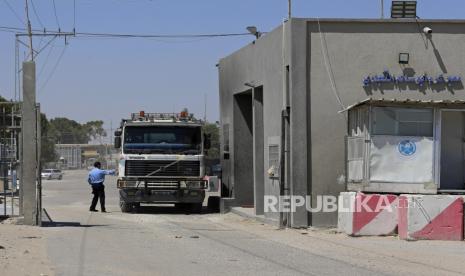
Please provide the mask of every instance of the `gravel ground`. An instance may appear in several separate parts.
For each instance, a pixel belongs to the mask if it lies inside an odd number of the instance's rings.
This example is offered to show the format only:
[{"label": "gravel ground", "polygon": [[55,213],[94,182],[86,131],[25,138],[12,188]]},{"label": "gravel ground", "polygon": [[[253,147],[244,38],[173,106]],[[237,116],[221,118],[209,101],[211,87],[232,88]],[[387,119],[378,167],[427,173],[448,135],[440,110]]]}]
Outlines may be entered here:
[{"label": "gravel ground", "polygon": [[5,221],[0,224],[0,275],[4,276],[29,275],[55,275],[51,265],[47,257],[46,244],[44,237],[43,229],[36,227],[11,224],[15,222]]}]

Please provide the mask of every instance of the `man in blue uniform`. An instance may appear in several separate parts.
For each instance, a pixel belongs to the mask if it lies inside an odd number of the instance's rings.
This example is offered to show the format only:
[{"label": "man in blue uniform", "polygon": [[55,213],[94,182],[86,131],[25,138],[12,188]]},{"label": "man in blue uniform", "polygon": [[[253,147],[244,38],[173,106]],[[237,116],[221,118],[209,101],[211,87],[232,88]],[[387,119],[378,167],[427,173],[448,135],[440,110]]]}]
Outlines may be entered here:
[{"label": "man in blue uniform", "polygon": [[99,199],[100,199],[101,212],[106,212],[105,205],[105,198],[104,185],[105,175],[115,175],[115,170],[101,170],[101,162],[95,162],[94,167],[89,173],[88,179],[88,183],[92,186],[93,199],[90,208],[90,212],[98,212],[95,208]]}]

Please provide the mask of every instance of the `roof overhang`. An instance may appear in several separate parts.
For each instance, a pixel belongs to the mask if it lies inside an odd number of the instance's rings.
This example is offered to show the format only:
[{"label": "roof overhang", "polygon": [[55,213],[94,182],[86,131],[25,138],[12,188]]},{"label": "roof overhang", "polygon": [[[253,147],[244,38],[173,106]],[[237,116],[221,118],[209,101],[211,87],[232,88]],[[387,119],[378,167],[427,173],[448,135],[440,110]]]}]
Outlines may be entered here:
[{"label": "roof overhang", "polygon": [[383,105],[418,106],[436,106],[457,105],[465,105],[465,100],[424,100],[406,99],[402,100],[394,99],[388,99],[382,98],[380,99],[368,98],[366,99],[351,105],[338,112],[342,113],[361,106],[366,105]]}]

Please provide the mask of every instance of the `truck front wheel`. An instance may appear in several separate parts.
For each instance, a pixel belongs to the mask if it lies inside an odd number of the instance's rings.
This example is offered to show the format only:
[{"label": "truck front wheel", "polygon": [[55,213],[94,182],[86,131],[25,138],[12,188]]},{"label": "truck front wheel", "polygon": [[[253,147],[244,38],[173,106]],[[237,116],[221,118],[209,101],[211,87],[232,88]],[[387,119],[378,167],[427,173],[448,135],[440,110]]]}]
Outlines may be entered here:
[{"label": "truck front wheel", "polygon": [[193,213],[200,214],[202,210],[202,203],[191,203],[190,206],[190,212]]},{"label": "truck front wheel", "polygon": [[122,212],[124,213],[128,213],[132,211],[133,207],[133,205],[124,201],[125,200],[120,199],[120,207]]}]

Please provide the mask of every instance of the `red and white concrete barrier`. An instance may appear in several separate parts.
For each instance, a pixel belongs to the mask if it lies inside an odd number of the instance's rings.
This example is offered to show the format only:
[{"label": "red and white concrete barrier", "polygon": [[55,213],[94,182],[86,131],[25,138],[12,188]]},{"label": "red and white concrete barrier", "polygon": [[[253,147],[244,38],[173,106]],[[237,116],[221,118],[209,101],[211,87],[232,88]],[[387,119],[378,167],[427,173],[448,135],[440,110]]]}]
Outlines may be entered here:
[{"label": "red and white concrete barrier", "polygon": [[379,236],[396,234],[398,222],[398,197],[394,195],[368,194],[349,192],[342,192],[339,198],[338,221],[338,227],[339,231],[354,236]]},{"label": "red and white concrete barrier", "polygon": [[433,240],[463,240],[464,236],[464,219],[463,212],[464,208],[463,204],[464,202],[462,196],[442,195],[401,195],[399,198],[399,238],[409,240],[418,240],[422,239]]}]

